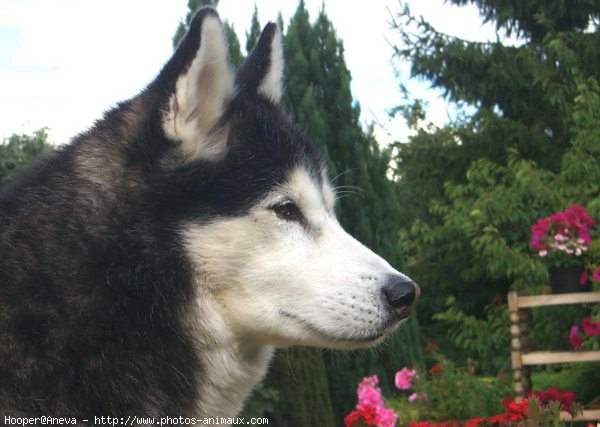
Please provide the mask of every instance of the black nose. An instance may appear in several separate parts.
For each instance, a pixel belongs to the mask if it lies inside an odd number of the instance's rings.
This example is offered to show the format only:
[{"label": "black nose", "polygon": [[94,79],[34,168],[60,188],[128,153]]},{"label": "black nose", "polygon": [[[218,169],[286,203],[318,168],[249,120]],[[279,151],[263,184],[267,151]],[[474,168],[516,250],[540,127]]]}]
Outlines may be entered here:
[{"label": "black nose", "polygon": [[385,297],[390,306],[394,308],[408,307],[420,296],[420,290],[419,285],[404,276],[391,276],[383,287],[382,290]]}]

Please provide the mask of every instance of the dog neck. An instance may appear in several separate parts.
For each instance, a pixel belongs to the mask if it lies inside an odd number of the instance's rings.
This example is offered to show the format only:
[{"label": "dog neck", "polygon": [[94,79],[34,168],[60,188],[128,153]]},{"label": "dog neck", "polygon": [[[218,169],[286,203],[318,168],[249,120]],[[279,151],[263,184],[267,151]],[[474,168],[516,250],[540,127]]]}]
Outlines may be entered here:
[{"label": "dog neck", "polygon": [[203,371],[199,379],[198,402],[196,406],[198,414],[204,417],[234,417],[239,414],[246,398],[251,392],[254,386],[264,378],[274,351],[273,347],[255,343],[250,338],[237,335],[229,328],[215,299],[208,295],[197,297],[197,315],[195,321],[195,334],[198,354]]}]

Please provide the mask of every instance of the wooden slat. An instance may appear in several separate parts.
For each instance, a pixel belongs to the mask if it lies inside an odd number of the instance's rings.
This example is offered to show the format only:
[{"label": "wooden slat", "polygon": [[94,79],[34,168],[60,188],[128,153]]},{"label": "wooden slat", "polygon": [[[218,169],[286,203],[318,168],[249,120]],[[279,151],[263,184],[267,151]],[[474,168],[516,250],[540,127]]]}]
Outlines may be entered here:
[{"label": "wooden slat", "polygon": [[583,292],[581,293],[555,294],[549,295],[525,296],[519,296],[517,302],[519,308],[523,308],[558,305],[569,304],[596,303],[600,302],[600,292]]},{"label": "wooden slat", "polygon": [[521,359],[523,365],[531,365],[554,364],[560,363],[583,362],[587,362],[600,361],[600,351],[588,351],[566,352],[539,351],[522,354]]},{"label": "wooden slat", "polygon": [[[590,421],[600,421],[600,409],[585,409],[582,414],[578,414],[573,420]],[[560,419],[564,421],[570,421],[574,418],[567,412],[562,411],[560,415]]]}]

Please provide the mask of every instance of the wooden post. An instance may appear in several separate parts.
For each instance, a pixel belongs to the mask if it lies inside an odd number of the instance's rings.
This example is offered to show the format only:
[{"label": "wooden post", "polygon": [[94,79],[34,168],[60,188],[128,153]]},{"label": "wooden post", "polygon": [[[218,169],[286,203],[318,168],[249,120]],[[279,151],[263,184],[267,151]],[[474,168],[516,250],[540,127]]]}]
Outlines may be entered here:
[{"label": "wooden post", "polygon": [[529,353],[531,350],[531,342],[529,324],[528,319],[528,315],[527,311],[521,310],[518,311],[519,321],[519,328],[521,344],[521,352],[522,374],[522,381],[525,394],[526,393],[530,392],[532,387],[531,378],[531,367],[523,363],[523,354]]},{"label": "wooden post", "polygon": [[510,324],[511,342],[511,364],[513,372],[513,380],[515,396],[518,402],[524,396],[525,388],[523,382],[523,367],[521,355],[522,351],[521,332],[521,318],[519,314],[518,303],[518,295],[515,291],[508,294],[508,303]]}]

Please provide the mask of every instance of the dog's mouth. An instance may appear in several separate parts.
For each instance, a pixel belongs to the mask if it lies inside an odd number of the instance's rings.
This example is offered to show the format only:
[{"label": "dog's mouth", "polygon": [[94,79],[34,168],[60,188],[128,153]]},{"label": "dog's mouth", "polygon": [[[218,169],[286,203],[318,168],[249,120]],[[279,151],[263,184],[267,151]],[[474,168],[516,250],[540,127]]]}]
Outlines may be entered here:
[{"label": "dog's mouth", "polygon": [[393,315],[383,324],[371,333],[365,334],[359,334],[352,336],[345,336],[337,335],[316,326],[311,322],[303,317],[285,310],[279,310],[280,314],[301,324],[317,334],[325,338],[333,344],[337,343],[341,343],[359,346],[366,346],[379,342],[396,329],[410,314],[410,306],[407,309],[397,313],[400,310],[395,310]]},{"label": "dog's mouth", "polygon": [[409,317],[411,313],[412,309],[412,305],[407,305],[409,306],[405,306],[393,309],[392,312],[395,317],[395,320],[399,322]]}]

